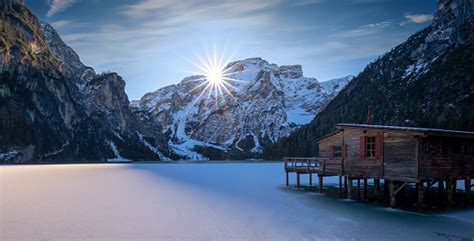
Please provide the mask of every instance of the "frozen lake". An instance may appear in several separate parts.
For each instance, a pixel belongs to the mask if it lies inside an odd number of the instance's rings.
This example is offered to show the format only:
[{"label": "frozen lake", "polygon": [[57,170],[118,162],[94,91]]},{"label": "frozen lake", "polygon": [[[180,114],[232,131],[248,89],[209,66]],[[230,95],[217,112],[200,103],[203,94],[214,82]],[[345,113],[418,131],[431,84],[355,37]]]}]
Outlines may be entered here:
[{"label": "frozen lake", "polygon": [[448,215],[425,215],[377,207],[352,201],[336,199],[319,194],[288,189],[284,185],[283,163],[228,163],[222,164],[207,163],[203,164],[119,164],[0,166],[0,240],[168,240],[347,240],[474,240],[474,215],[472,209]]}]

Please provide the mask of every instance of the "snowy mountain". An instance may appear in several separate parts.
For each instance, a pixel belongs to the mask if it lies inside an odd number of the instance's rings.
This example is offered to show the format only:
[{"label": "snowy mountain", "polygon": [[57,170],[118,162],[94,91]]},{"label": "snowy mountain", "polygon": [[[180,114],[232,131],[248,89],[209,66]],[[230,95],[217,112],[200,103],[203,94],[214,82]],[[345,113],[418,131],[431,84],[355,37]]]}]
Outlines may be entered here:
[{"label": "snowy mountain", "polygon": [[233,74],[229,77],[240,81],[234,83],[234,88],[230,89],[231,93],[217,98],[202,96],[200,90],[194,90],[203,76],[191,76],[184,79],[178,84],[165,87],[143,96],[140,101],[132,102],[131,106],[137,112],[146,113],[147,118],[153,119],[155,123],[162,126],[172,152],[185,158],[196,159],[250,158],[258,156],[264,147],[291,133],[301,125],[309,123],[344,86],[351,80],[352,76],[320,83],[314,78],[304,77],[301,65],[283,66],[269,63],[261,58],[251,58],[231,63],[227,66]]},{"label": "snowy mountain", "polygon": [[286,156],[313,156],[317,154],[314,139],[324,135],[333,130],[336,123],[366,123],[367,106],[373,106],[372,124],[376,124],[464,130],[474,130],[474,78],[474,0],[440,0],[431,25],[409,37],[407,41],[395,47],[390,51],[370,64],[342,90],[310,124],[300,129],[287,138],[283,138],[276,144],[265,150],[265,157],[271,159]]},{"label": "snowy mountain", "polygon": [[128,97],[125,92],[125,81],[116,73],[96,74],[93,69],[84,65],[75,51],[64,43],[52,26],[45,23],[41,24],[35,15],[20,1],[0,1],[2,12],[0,39],[0,127],[0,163],[69,162],[82,162],[130,159],[135,160],[155,160],[164,159],[168,149],[161,129],[150,125],[146,120],[140,121],[130,110]]}]

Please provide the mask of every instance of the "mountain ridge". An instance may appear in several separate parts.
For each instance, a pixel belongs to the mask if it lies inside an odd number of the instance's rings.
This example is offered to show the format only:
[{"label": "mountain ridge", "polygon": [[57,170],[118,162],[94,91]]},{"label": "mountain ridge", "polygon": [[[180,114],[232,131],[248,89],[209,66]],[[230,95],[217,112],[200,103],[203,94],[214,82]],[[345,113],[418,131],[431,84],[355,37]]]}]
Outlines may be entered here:
[{"label": "mountain ridge", "polygon": [[[239,80],[232,83],[234,87],[230,89],[231,94],[225,94],[216,98],[197,98],[201,94],[200,90],[193,90],[205,76],[188,76],[177,84],[167,86],[146,94],[139,101],[135,101],[130,105],[134,108],[148,113],[149,118],[162,125],[165,133],[168,137],[168,144],[174,152],[186,158],[197,159],[257,158],[260,154],[263,147],[290,133],[299,125],[309,122],[345,84],[351,80],[352,76],[331,80],[327,82],[319,83],[317,79],[304,77],[301,65],[286,65],[278,66],[258,57],[230,62],[227,66],[233,74],[228,77]],[[221,131],[215,133],[216,128]],[[265,103],[263,106],[257,103]]]},{"label": "mountain ridge", "polygon": [[472,16],[474,11],[474,1],[448,0],[440,0],[438,10],[435,14],[431,25],[409,37],[407,41],[397,46],[370,64],[344,89],[328,105],[311,123],[303,127],[287,138],[283,138],[273,146],[266,149],[264,156],[269,159],[280,158],[287,156],[313,156],[318,154],[317,146],[314,139],[332,131],[337,123],[366,123],[367,107],[373,106],[372,124],[423,127],[464,130],[474,130],[474,83],[472,74],[474,71],[474,20]]}]

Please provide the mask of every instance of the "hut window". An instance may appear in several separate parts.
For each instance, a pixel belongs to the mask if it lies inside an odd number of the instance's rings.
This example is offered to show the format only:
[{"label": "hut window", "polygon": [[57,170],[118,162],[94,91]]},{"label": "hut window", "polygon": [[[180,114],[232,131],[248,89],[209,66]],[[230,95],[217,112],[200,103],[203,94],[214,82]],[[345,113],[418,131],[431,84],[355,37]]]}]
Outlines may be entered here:
[{"label": "hut window", "polygon": [[367,157],[371,158],[376,156],[376,137],[374,136],[369,136],[371,137],[367,137],[366,144],[366,157]]},{"label": "hut window", "polygon": [[342,147],[339,145],[335,146],[333,146],[334,159],[335,158],[341,158],[342,156]]}]

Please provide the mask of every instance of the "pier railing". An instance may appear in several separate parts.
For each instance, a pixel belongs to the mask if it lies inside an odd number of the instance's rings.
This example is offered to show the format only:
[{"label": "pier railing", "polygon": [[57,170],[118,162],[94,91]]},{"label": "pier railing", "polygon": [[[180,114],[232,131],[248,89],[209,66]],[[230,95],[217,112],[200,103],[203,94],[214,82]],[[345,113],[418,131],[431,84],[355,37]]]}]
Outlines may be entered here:
[{"label": "pier railing", "polygon": [[285,171],[288,172],[310,173],[314,173],[320,171],[324,171],[325,165],[327,158],[314,158],[294,157],[285,157],[284,159],[285,167]]}]

